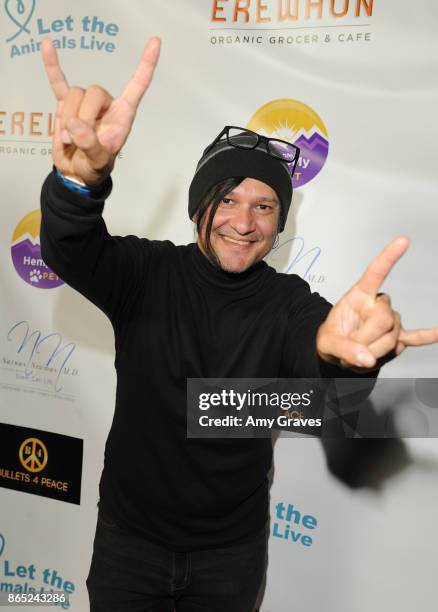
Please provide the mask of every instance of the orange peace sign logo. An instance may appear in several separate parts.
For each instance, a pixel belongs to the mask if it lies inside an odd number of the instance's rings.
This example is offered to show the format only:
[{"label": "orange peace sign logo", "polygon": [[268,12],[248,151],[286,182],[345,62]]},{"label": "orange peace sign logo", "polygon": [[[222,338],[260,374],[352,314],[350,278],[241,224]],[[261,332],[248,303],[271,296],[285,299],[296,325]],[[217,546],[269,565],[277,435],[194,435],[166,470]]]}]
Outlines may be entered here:
[{"label": "orange peace sign logo", "polygon": [[25,440],[21,445],[19,451],[19,459],[24,468],[30,472],[40,472],[46,466],[48,459],[48,452],[46,447],[43,442],[36,438],[31,437]]}]

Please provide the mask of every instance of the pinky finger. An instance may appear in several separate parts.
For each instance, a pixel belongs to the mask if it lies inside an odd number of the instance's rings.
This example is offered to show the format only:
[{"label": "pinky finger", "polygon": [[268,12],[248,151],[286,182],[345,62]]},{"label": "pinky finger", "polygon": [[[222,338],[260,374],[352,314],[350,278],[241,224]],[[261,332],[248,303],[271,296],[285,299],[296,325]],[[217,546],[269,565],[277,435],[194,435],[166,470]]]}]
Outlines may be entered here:
[{"label": "pinky finger", "polygon": [[429,329],[401,330],[399,338],[406,346],[419,346],[436,343],[438,342],[438,328],[431,328]]}]

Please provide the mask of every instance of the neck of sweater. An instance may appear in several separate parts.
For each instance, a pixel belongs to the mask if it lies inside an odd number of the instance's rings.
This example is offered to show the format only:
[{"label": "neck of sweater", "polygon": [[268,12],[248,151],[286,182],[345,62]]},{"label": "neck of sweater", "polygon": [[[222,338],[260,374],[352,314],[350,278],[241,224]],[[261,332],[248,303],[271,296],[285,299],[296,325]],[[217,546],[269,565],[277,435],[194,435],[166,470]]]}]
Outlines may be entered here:
[{"label": "neck of sweater", "polygon": [[271,269],[265,261],[261,260],[257,262],[249,268],[241,272],[229,272],[214,264],[203,253],[195,242],[191,248],[190,258],[193,268],[194,277],[198,284],[211,289],[224,293],[231,293],[237,297],[248,297],[260,291],[270,274]]}]

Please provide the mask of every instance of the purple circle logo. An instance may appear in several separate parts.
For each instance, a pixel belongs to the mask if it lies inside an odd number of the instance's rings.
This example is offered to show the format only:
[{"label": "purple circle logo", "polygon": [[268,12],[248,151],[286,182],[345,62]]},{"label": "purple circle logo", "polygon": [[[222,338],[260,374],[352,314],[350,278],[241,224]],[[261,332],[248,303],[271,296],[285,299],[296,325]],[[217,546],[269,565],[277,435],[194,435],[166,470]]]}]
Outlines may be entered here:
[{"label": "purple circle logo", "polygon": [[326,161],[328,154],[329,144],[327,130],[322,120],[314,110],[302,102],[291,99],[278,99],[267,103],[256,111],[248,123],[247,128],[268,137],[277,138],[294,144],[300,148],[300,156],[297,163],[292,181],[294,188],[301,187],[310,181],[319,173]]},{"label": "purple circle logo", "polygon": [[33,286],[42,289],[56,288],[64,283],[42,260],[39,237],[41,221],[41,211],[37,209],[23,217],[16,227],[12,237],[11,254],[13,263],[16,270],[19,275],[24,281]]}]

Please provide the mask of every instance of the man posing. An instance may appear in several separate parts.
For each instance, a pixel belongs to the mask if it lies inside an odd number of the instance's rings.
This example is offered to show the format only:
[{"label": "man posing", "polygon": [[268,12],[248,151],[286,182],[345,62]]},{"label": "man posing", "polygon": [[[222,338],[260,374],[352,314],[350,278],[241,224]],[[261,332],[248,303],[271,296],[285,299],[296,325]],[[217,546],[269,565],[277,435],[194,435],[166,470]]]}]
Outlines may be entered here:
[{"label": "man posing", "polygon": [[54,171],[47,177],[42,190],[41,250],[44,260],[57,274],[105,312],[114,326],[117,379],[116,407],[105,450],[105,463],[100,484],[99,514],[92,561],[87,583],[92,611],[153,611],[251,612],[264,574],[268,512],[268,473],[273,455],[270,439],[186,439],[186,379],[210,377],[299,377],[375,375],[382,362],[400,353],[407,345],[436,341],[436,330],[405,332],[386,295],[376,293],[390,269],[408,247],[405,237],[392,242],[373,262],[358,283],[333,308],[296,275],[278,274],[263,261],[285,223],[293,191],[287,162],[297,162],[294,145],[280,145],[246,130],[224,129],[200,159],[189,192],[189,215],[198,224],[198,243],[181,246],[129,236],[109,236],[101,214],[111,190],[111,173],[116,157],[129,135],[138,105],[151,80],[159,53],[160,41],[153,37],[145,48],[140,64],[122,95],[115,100],[100,86],[68,87],[50,40],[41,45],[47,73],[58,103],[53,149]]}]

